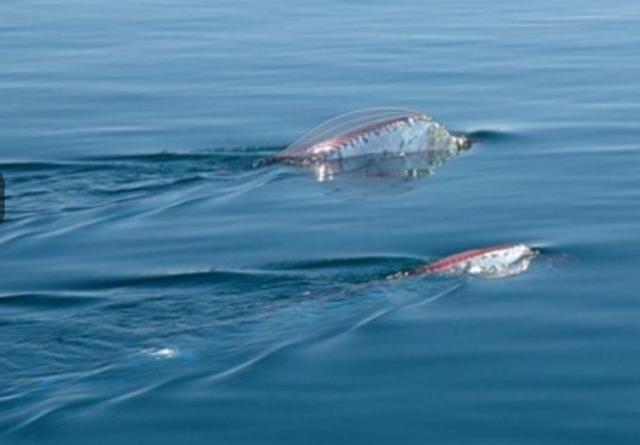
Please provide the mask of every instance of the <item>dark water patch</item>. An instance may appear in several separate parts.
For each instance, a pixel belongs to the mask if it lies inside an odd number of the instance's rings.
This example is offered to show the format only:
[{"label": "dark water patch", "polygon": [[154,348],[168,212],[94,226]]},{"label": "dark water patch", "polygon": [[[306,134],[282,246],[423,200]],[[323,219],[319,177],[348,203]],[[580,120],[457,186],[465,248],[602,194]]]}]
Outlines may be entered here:
[{"label": "dark water patch", "polygon": [[[15,173],[44,172],[53,171],[57,172],[68,171],[72,171],[76,169],[83,171],[90,171],[93,169],[101,169],[105,166],[88,162],[58,161],[6,161],[0,163],[0,167],[3,172]],[[35,176],[36,180],[44,176]]]},{"label": "dark water patch", "polygon": [[371,271],[382,267],[389,271],[397,270],[401,270],[420,263],[424,264],[426,260],[420,257],[412,257],[401,255],[381,255],[379,256],[371,256],[322,259],[303,261],[276,263],[266,266],[270,270],[301,270],[310,272],[316,270],[325,271],[333,271],[336,273],[343,273],[361,269],[367,271]]},{"label": "dark water patch", "polygon": [[153,275],[108,278],[104,276],[98,279],[72,282],[65,285],[71,289],[92,291],[97,290],[116,289],[124,287],[156,287],[205,286],[221,284],[234,285],[241,285],[245,283],[249,286],[256,286],[272,283],[285,283],[288,279],[295,280],[299,277],[286,271],[266,270],[234,270],[212,269],[203,271],[172,272]]},{"label": "dark water patch", "polygon": [[190,161],[199,161],[204,162],[218,160],[223,164],[227,165],[229,164],[233,165],[235,161],[243,159],[249,159],[277,153],[285,148],[282,146],[268,146],[264,147],[250,146],[245,147],[221,148],[215,148],[197,151],[185,152],[157,151],[159,152],[136,153],[115,155],[104,155],[80,157],[79,160],[108,162],[129,161],[143,163],[180,163]]},{"label": "dark water patch", "polygon": [[[210,177],[204,174],[198,174],[190,176],[174,179],[144,180],[115,186],[107,184],[94,186],[91,192],[97,195],[112,195],[117,196],[125,194],[149,192],[160,193],[165,189],[175,190],[178,187],[186,186],[210,180]],[[74,208],[64,208],[63,211],[69,210]]]},{"label": "dark water patch", "polygon": [[63,293],[30,293],[10,294],[0,295],[0,306],[28,311],[30,310],[39,311],[65,311],[73,308],[87,305],[98,304],[103,300],[101,298],[86,294],[76,294],[69,292]]},{"label": "dark water patch", "polygon": [[506,131],[487,129],[480,129],[478,130],[474,130],[463,134],[474,143],[485,144],[497,144],[516,143],[526,136],[514,131]]}]

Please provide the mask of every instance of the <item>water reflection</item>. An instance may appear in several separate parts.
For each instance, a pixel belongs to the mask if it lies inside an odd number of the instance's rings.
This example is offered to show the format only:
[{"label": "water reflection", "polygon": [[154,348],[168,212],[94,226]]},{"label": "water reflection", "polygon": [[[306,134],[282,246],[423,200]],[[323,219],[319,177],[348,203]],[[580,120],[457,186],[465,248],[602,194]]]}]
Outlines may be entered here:
[{"label": "water reflection", "polygon": [[407,154],[398,154],[366,155],[342,159],[334,161],[326,161],[314,163],[308,166],[319,182],[331,181],[340,176],[352,178],[420,178],[427,177],[435,173],[437,169],[443,166],[450,159],[467,150],[468,146],[462,146],[458,149],[454,149],[425,151]]}]

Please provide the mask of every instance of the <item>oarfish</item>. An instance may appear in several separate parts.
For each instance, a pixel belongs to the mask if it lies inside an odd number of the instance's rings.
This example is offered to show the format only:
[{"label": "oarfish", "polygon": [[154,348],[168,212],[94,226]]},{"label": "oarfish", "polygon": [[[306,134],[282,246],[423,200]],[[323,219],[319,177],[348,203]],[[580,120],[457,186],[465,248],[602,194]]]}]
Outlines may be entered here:
[{"label": "oarfish", "polygon": [[274,157],[272,161],[311,167],[320,175],[330,176],[337,173],[375,167],[377,172],[384,174],[384,165],[380,163],[390,160],[396,161],[392,168],[398,169],[397,159],[404,159],[408,162],[402,169],[423,169],[430,173],[433,167],[441,165],[450,157],[458,154],[470,148],[471,144],[470,140],[462,136],[455,136],[448,132],[446,128],[424,113],[416,110],[393,108],[378,108],[351,112],[332,119],[316,127]]},{"label": "oarfish", "polygon": [[539,252],[523,244],[516,245],[503,245],[471,250],[449,256],[411,271],[398,274],[390,278],[397,279],[408,277],[435,275],[455,275],[478,276],[486,278],[503,278],[519,274],[527,270],[531,261]]}]

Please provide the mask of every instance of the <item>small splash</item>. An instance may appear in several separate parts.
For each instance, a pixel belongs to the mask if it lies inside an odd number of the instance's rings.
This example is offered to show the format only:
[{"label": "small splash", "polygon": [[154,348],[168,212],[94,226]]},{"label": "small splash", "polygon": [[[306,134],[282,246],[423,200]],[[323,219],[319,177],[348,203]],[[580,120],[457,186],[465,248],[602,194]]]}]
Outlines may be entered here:
[{"label": "small splash", "polygon": [[165,347],[165,348],[149,350],[145,351],[146,355],[153,358],[157,360],[171,359],[179,356],[179,351],[175,348]]}]

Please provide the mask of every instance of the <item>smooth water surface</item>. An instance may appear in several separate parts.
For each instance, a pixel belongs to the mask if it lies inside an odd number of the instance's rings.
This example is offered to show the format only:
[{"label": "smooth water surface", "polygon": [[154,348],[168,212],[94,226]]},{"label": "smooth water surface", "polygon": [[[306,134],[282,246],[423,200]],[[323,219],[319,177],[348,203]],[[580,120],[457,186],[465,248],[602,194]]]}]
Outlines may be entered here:
[{"label": "smooth water surface", "polygon": [[[631,2],[512,2],[501,5],[466,1],[442,2],[147,1],[9,0],[0,5],[0,170],[6,181],[6,216],[0,227],[0,422],[1,443],[83,444],[88,443],[312,443],[635,444],[640,440],[640,259],[640,57],[639,8]],[[426,111],[454,131],[475,135],[478,141],[469,152],[450,160],[431,176],[412,178],[338,178],[323,182],[307,170],[278,165],[254,167],[324,120],[355,109],[382,106],[409,107]],[[463,250],[503,243],[528,243],[547,253],[525,275],[493,281],[429,278],[390,282],[384,278]]]}]

